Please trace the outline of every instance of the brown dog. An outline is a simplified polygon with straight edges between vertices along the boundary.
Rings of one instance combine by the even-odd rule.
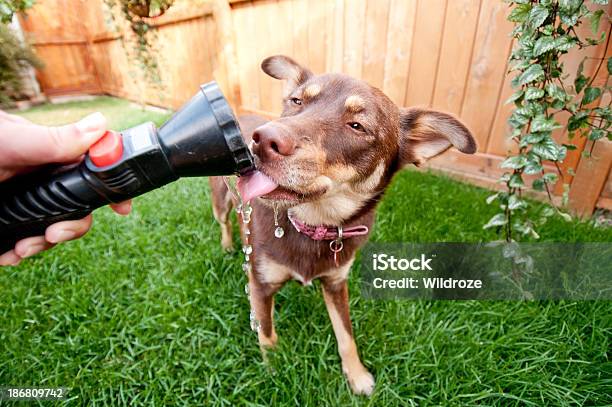
[[[373,225],[376,206],[395,173],[409,164],[418,165],[452,147],[470,155],[476,151],[475,141],[467,128],[455,118],[447,114],[419,108],[400,109],[379,90],[362,81],[340,74],[316,75],[286,56],[272,56],[263,61],[262,68],[269,76],[286,81],[283,112],[278,120],[269,121],[253,116],[243,117],[240,121],[245,138],[251,143],[258,168],[277,188],[250,202],[253,208],[250,239],[253,249],[249,279],[251,306],[260,324],[258,335],[261,348],[273,347],[278,339],[273,324],[273,296],[290,278],[307,285],[317,278],[321,280],[324,298],[336,338],[344,372],[353,391],[359,394],[372,394],[375,380],[360,361],[353,335],[349,313],[347,277],[357,249],[367,241],[367,233],[347,237],[349,230],[365,230]],[[223,247],[228,249],[232,247],[231,227],[228,218],[233,204],[229,193],[221,178],[211,178],[214,214],[221,226]],[[278,222],[285,232],[283,238],[275,238],[273,206],[281,210]]]

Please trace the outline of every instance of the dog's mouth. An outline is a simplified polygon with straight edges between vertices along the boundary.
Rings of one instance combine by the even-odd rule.
[[[258,197],[268,200],[295,202],[299,202],[316,198],[324,194],[326,189],[317,190],[313,192],[305,192],[299,191],[280,185],[269,176],[260,171],[255,172],[239,178],[237,186],[243,201],[246,202]]]

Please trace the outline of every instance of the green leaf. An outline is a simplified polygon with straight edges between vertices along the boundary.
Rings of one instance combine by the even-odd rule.
[[[540,104],[539,103],[529,102],[529,101],[525,103],[520,107],[516,109],[515,108],[515,113],[530,118],[534,117],[539,113],[543,111]]]
[[[584,68],[584,63],[586,59],[586,57],[582,59],[578,67],[576,77],[578,77],[582,75]]]
[[[532,188],[537,191],[544,191],[545,187],[545,185],[544,181],[540,178],[536,179],[535,179],[532,184]]]
[[[577,149],[577,146],[573,144],[561,144],[568,150],[572,150],[572,151]]]
[[[589,18],[592,34],[597,34],[599,27],[600,21],[603,14],[603,10],[599,9],[600,10],[596,10],[591,13]]]
[[[569,118],[568,123],[568,131],[572,132],[580,128],[588,125],[588,118],[589,112],[582,110],[575,112],[575,114]]]
[[[572,219],[571,215],[568,214],[560,211],[557,212],[565,221],[570,222],[572,221]]]
[[[567,36],[562,36],[557,38],[554,43],[555,43],[554,46],[556,50],[561,51],[567,51],[573,47],[576,43],[576,41],[572,38],[566,35]]]
[[[570,27],[576,25],[580,16],[580,7],[584,0],[559,0],[559,16],[562,23]]]
[[[487,204],[491,204],[494,201],[499,197],[499,193],[496,193],[491,195],[486,198],[486,202]]]
[[[570,13],[561,11],[560,14],[560,18],[563,23],[568,26],[571,27],[575,26],[577,23],[579,18],[578,14],[574,13]]]
[[[554,117],[546,118],[546,115],[540,114],[533,119],[531,126],[531,131],[536,132],[545,132],[554,130],[554,129],[562,127],[560,124],[555,121]]]
[[[511,195],[508,200],[508,209],[513,210],[515,210],[528,205],[527,204],[526,201],[520,199],[515,195]]]
[[[604,5],[608,5],[609,0],[593,0],[591,1],[595,4]]]
[[[552,35],[553,31],[554,33],[554,28],[555,28],[553,24],[549,24],[541,28],[541,32],[545,35]]]
[[[531,144],[535,144],[540,142],[545,138],[548,136],[544,133],[531,133],[524,135],[521,139],[519,145],[519,147],[523,148],[526,147]]]
[[[528,161],[527,157],[523,155],[515,155],[517,156],[513,156],[509,157],[502,162],[500,166],[502,168],[515,169],[519,169],[527,165]]]
[[[582,1],[580,0],[559,0],[559,4],[562,9],[567,10],[575,10],[581,5]]]
[[[598,140],[604,137],[606,133],[603,129],[593,129],[590,134],[589,133],[588,139],[594,141]]]
[[[567,95],[563,88],[557,85],[552,83],[548,83],[546,86],[546,91],[550,97],[551,97],[558,100],[562,100],[564,101]]]
[[[512,188],[521,188],[525,185],[521,175],[517,173],[513,174],[512,174],[508,182],[508,186]]]
[[[542,172],[543,168],[543,166],[539,163],[534,161],[530,161],[524,168],[523,172],[528,175],[538,174]]]
[[[601,88],[594,87],[587,87],[584,92],[584,96],[582,100],[582,105],[586,105],[594,101],[600,97],[602,93],[602,92]]]
[[[524,92],[522,89],[519,89],[510,96],[504,103],[507,104],[514,102],[518,100],[523,96]]]
[[[525,70],[518,78],[518,85],[523,85],[540,79],[544,77],[544,70],[540,64],[534,64]]]
[[[511,65],[511,71],[520,70],[524,70],[530,66],[531,65],[531,61],[527,60],[521,60],[517,62],[516,62]]]
[[[558,178],[557,174],[553,173],[547,173],[542,176],[543,181],[550,185],[554,184],[557,182]]]
[[[536,57],[542,54],[555,48],[556,44],[555,39],[551,36],[544,36],[539,38],[535,43],[533,49],[533,56]]]
[[[565,106],[565,102],[561,100],[555,99],[551,105],[552,108],[557,109],[563,109]]]
[[[559,161],[561,162],[565,160],[567,153],[567,148],[563,146],[559,146],[558,149],[558,154],[557,161]]]
[[[536,4],[531,10],[529,14],[528,20],[532,28],[537,28],[541,26],[549,15],[549,11],[547,7],[540,4]]]
[[[539,99],[544,96],[545,92],[544,90],[539,88],[533,87],[529,87],[525,92],[525,99],[528,100],[532,100]]]
[[[507,19],[512,22],[521,23],[525,21],[529,15],[531,8],[531,4],[521,4],[514,6],[512,11],[509,15]]]
[[[612,75],[612,57],[608,58],[607,62],[607,66],[608,74],[611,75]]]
[[[501,213],[497,214],[490,219],[483,227],[483,229],[486,229],[505,225],[507,222],[507,218],[506,220],[505,214]]]
[[[531,152],[545,160],[557,161],[559,157],[559,148],[555,142],[551,139],[547,139],[541,143],[536,144],[532,147]]]

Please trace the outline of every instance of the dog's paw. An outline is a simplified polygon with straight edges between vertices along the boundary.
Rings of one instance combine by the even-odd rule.
[[[278,337],[275,331],[272,331],[272,335],[270,337],[266,336],[260,331],[258,334],[258,338],[260,346],[262,350],[275,348],[278,340]]]
[[[234,250],[233,240],[230,238],[228,239],[222,239],[221,244],[222,247],[225,252],[233,252]]]
[[[375,385],[375,381],[373,376],[365,367],[361,366],[359,368],[350,370],[345,370],[345,374],[346,376],[352,391],[358,395],[363,395],[370,396],[374,389]]]

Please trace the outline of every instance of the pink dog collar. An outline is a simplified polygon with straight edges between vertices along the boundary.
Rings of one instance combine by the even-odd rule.
[[[311,238],[311,239],[319,241],[324,240],[340,241],[344,238],[366,235],[369,231],[368,227],[364,225],[360,225],[352,227],[346,228],[322,225],[314,226],[308,225],[292,216],[288,213],[288,218],[297,231]]]

